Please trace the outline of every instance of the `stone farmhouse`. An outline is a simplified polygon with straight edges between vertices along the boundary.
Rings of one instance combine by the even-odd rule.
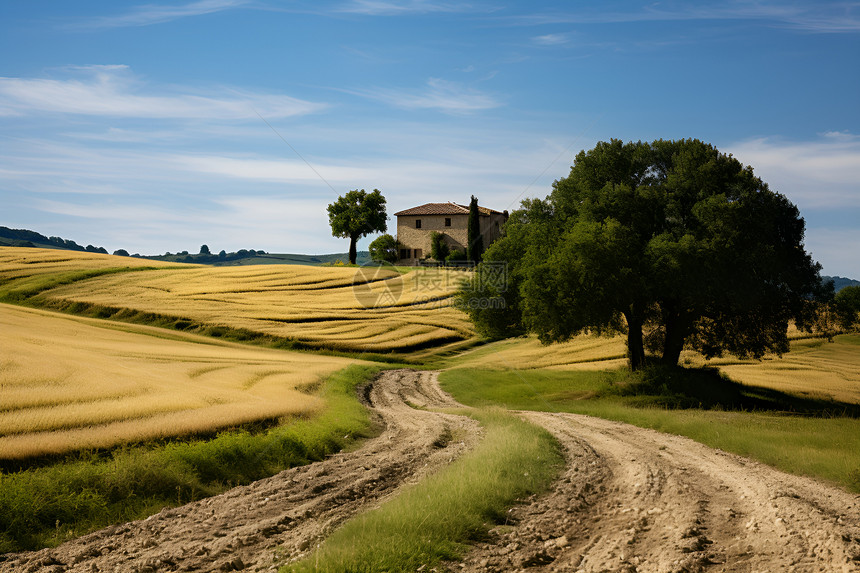
[[[469,207],[451,202],[446,203],[430,203],[408,209],[395,213],[397,220],[397,239],[401,245],[398,265],[417,265],[424,259],[430,257],[431,247],[431,233],[435,231],[441,233],[452,251],[456,249],[465,252],[468,240],[468,225]],[[502,224],[508,219],[508,211],[500,212],[484,207],[479,207],[480,228],[485,248],[502,235]]]

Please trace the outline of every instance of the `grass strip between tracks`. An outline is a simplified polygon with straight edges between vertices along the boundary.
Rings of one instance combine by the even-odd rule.
[[[827,403],[821,404],[822,410],[816,412],[809,400],[764,391],[755,387],[741,385],[726,379],[721,381],[702,371],[677,369],[672,376],[680,379],[644,384],[630,381],[631,374],[625,372],[522,370],[510,371],[465,369],[453,369],[440,374],[440,385],[462,403],[476,407],[499,406],[514,409],[585,414],[687,437],[709,446],[758,460],[786,472],[827,480],[853,492],[860,492],[860,419],[849,409],[842,413]],[[787,411],[787,405],[806,406],[807,412]]]
[[[125,447],[106,453],[89,452],[51,465],[0,475],[0,553],[52,546],[71,538],[112,524],[145,517],[162,509],[220,493],[235,485],[246,483],[272,475],[284,469],[322,459],[372,433],[368,412],[356,399],[356,387],[374,375],[380,368],[371,366],[352,366],[334,374],[322,383],[318,393],[326,400],[327,408],[320,414],[308,419],[300,419],[256,434],[243,430],[224,431],[212,440],[190,440]]]
[[[336,531],[313,553],[305,559],[282,568],[282,573],[315,572],[403,572],[429,569],[444,560],[456,560],[462,555],[468,542],[481,538],[493,525],[505,522],[506,512],[516,501],[547,488],[563,466],[563,459],[558,443],[544,430],[500,410],[491,410],[463,412],[477,419],[485,428],[485,436],[479,445],[446,468],[415,485],[407,488],[399,495],[379,508],[355,518]]]

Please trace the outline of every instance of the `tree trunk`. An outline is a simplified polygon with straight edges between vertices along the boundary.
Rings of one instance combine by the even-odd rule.
[[[350,237],[349,260],[350,264],[356,264],[357,256],[357,243],[358,237]]]
[[[661,362],[668,365],[675,366],[678,364],[680,357],[689,329],[686,318],[677,314],[673,314],[668,316],[664,315],[665,335]]]
[[[645,358],[643,336],[642,330],[643,320],[634,314],[631,309],[631,312],[625,313],[628,327],[627,341],[628,353],[628,359],[631,370],[636,371],[644,367],[645,363]]]

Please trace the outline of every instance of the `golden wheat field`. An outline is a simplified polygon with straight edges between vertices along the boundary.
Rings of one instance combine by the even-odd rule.
[[[860,403],[860,335],[843,334],[835,337],[831,343],[823,339],[799,339],[791,342],[791,351],[781,357],[769,356],[761,361],[746,360],[742,361],[728,357],[710,361],[732,379],[748,385],[761,386],[804,396],[828,398],[847,403]]]
[[[473,368],[508,369],[551,369],[556,370],[609,369],[620,368],[626,364],[626,336],[602,337],[586,335],[580,335],[567,342],[544,345],[534,336],[527,336],[495,342],[463,353],[452,361],[457,366]]]
[[[143,326],[120,324],[0,304],[0,453],[0,458],[11,459],[89,448],[103,448],[126,442],[208,431],[255,421],[313,412],[322,406],[321,400],[300,390],[356,360],[257,348]]]
[[[842,334],[831,341],[821,338],[805,338],[795,331],[791,336],[791,351],[781,357],[773,355],[767,356],[762,360],[740,360],[730,356],[707,360],[697,353],[685,351],[681,358],[688,366],[710,366],[718,368],[733,380],[747,385],[764,387],[808,397],[818,397],[848,403],[860,403],[860,335]],[[626,364],[626,340],[625,336],[607,337],[580,335],[565,343],[543,345],[533,336],[495,342],[466,352],[451,361],[452,365],[459,367],[501,369],[599,370],[621,368]]]
[[[417,359],[430,358],[444,350],[461,348],[477,338],[466,315],[450,305],[462,275],[459,271],[423,269],[401,274],[392,270],[280,265],[213,267],[165,263],[95,254],[33,249],[4,248],[0,250],[0,295],[14,289],[40,289],[44,298],[131,309],[187,319],[204,324],[239,328],[305,343],[314,347],[356,352],[391,352]],[[714,365],[738,382],[850,402],[860,402],[860,348],[857,336],[841,335],[833,343],[790,332],[792,352],[782,357],[769,356],[764,361],[742,361],[729,357],[707,361],[695,353],[685,352],[681,358],[687,365]],[[534,336],[501,341],[471,349],[448,361],[452,365],[479,368],[528,369],[613,369],[625,365],[625,337],[606,338],[583,335],[565,343],[543,346]],[[120,267],[124,272],[97,275]],[[128,272],[137,267],[151,268]]]
[[[180,268],[193,268],[192,266],[127,257],[121,257],[96,253],[48,249],[13,247],[1,247],[0,252],[0,295],[11,296],[28,296],[44,288],[58,285],[87,276],[92,276],[113,270],[124,270],[157,267]]]
[[[449,306],[463,275],[462,271],[430,269],[413,271],[406,274],[372,267],[362,268],[316,267],[293,265],[269,265],[234,267],[175,266],[167,268],[103,275],[52,288],[41,295],[50,299],[129,309],[188,319],[195,322],[243,329],[304,343],[312,347],[339,351],[414,354],[426,350],[435,351],[474,339],[475,334],[465,314]]]

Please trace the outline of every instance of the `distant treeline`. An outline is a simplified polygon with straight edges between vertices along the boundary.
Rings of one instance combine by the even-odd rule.
[[[201,248],[201,252],[196,254],[191,254],[187,251],[183,251],[175,253],[167,252],[163,255],[144,256],[138,255],[130,255],[150,259],[168,261],[207,264],[214,264],[244,259],[266,254],[264,250],[244,249],[240,249],[239,251],[227,253],[224,249],[217,254],[210,253],[208,248]]]
[[[13,229],[0,225],[0,245],[24,247],[50,247],[69,250],[107,254],[111,254],[103,247],[98,247],[91,245],[82,246],[72,240],[54,236],[47,236],[34,231],[22,229]],[[113,255],[181,262],[208,263],[215,263],[233,261],[266,254],[264,250],[244,249],[229,253],[223,250],[216,254],[210,253],[207,245],[202,245],[200,254],[191,254],[187,251],[174,253],[168,252],[163,255],[151,255],[131,254],[125,249],[114,250]]]
[[[4,243],[12,243],[12,246],[35,247],[42,245],[51,246],[62,249],[80,251],[108,254],[108,251],[103,247],[96,247],[92,245],[82,246],[76,243],[75,241],[54,236],[49,237],[33,231],[20,229],[11,229],[0,225],[0,238],[8,239]]]

